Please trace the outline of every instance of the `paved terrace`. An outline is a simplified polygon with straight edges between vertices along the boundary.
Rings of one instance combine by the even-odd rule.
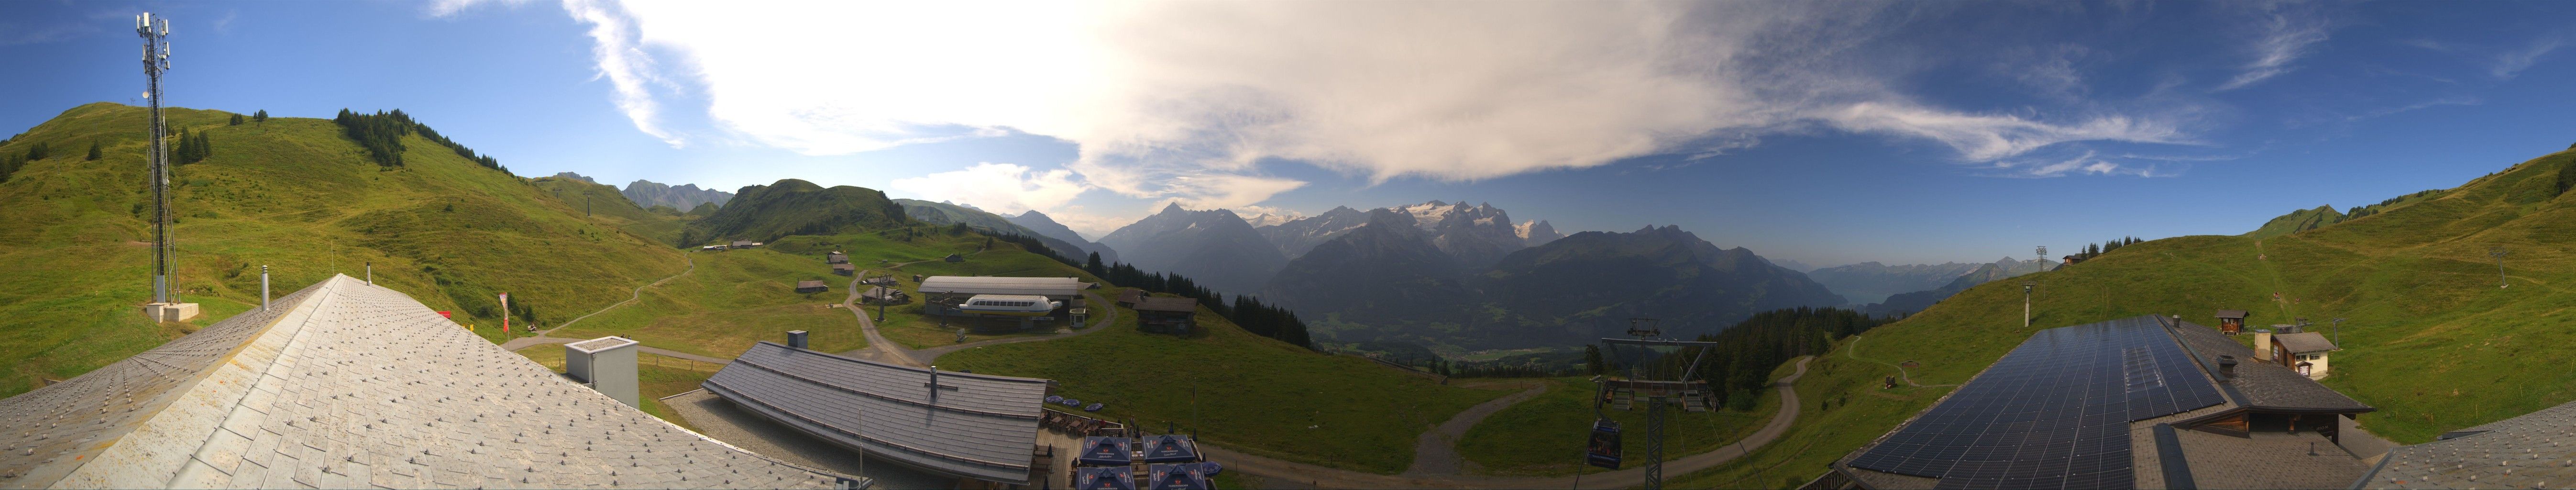
[[[390,488],[463,487],[829,488],[860,483],[852,478],[765,458],[674,426],[554,374],[548,369],[481,339],[401,293],[340,275],[288,296],[267,312],[254,311],[62,383],[0,401],[0,487],[131,488]]]

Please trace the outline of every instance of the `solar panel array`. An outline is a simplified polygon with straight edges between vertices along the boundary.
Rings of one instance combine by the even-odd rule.
[[[1935,488],[2130,488],[2134,486],[2128,423],[2220,404],[2225,400],[2194,366],[2190,356],[2150,315],[2126,319],[2040,331],[1947,399],[1849,463],[1850,467],[1941,479]]]

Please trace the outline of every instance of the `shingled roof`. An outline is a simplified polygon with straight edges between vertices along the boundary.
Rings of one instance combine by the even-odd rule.
[[[339,275],[286,297],[267,312],[252,311],[68,381],[0,401],[0,486],[76,488],[313,488],[530,487],[826,488],[856,484],[858,480],[765,458],[674,426],[569,380],[483,339],[398,292]]]
[[[2321,333],[2313,332],[2301,332],[2283,335],[2277,335],[2272,338],[2291,353],[2303,353],[2335,350],[2337,347]]]
[[[2576,482],[2576,467],[2567,462],[2576,460],[2576,437],[2576,403],[2567,403],[2509,419],[2444,434],[2442,440],[2391,449],[2377,468],[2354,484],[2354,488],[2393,489],[2432,488],[2544,488]]]
[[[2235,377],[2219,379],[2219,384],[2239,405],[2281,412],[2317,412],[2350,413],[2369,412],[2375,409],[2350,398],[2288,368],[2252,360],[2255,351],[2209,328],[2182,322],[2191,328],[2174,329],[2175,336],[2193,349],[2203,363],[2214,366],[2219,355],[2232,356],[2240,361]]]
[[[1190,298],[1168,297],[1145,297],[1136,303],[1133,309],[1139,311],[1184,312],[1195,312],[1197,304],[1196,300]]]

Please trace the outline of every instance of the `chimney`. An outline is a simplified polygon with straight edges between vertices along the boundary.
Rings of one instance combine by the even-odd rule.
[[[2253,350],[2254,350],[2256,359],[2267,362],[2272,361],[2271,352],[2272,337],[2273,333],[2265,330],[2258,330],[2255,335]]]
[[[2236,375],[2236,367],[2238,363],[2237,359],[2233,356],[2225,355],[2220,355],[2218,361],[2219,368],[2222,379],[2233,379]]]
[[[618,336],[612,336],[566,344],[566,374],[582,382],[593,389],[631,407],[640,407],[636,341]]]
[[[803,349],[808,348],[808,332],[803,330],[788,331],[788,345],[794,348]]]

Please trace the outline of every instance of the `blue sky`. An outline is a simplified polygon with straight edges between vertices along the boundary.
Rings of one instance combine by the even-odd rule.
[[[2113,238],[2240,233],[2290,209],[2367,204],[2417,190],[2445,187],[2575,143],[2575,2],[2252,3],[1125,3],[624,3],[528,2],[0,2],[0,64],[23,68],[0,80],[0,132],[17,132],[82,102],[131,102],[143,90],[130,16],[147,9],[174,21],[174,63],[167,90],[171,105],[307,117],[396,107],[529,177],[571,170],[615,185],[637,179],[729,189],[791,177],[1012,212],[1038,208],[1095,237],[1173,201],[1188,207],[1309,214],[1440,200],[1486,202],[1569,232],[1677,224],[1718,244],[1818,265],[1989,260]]]

